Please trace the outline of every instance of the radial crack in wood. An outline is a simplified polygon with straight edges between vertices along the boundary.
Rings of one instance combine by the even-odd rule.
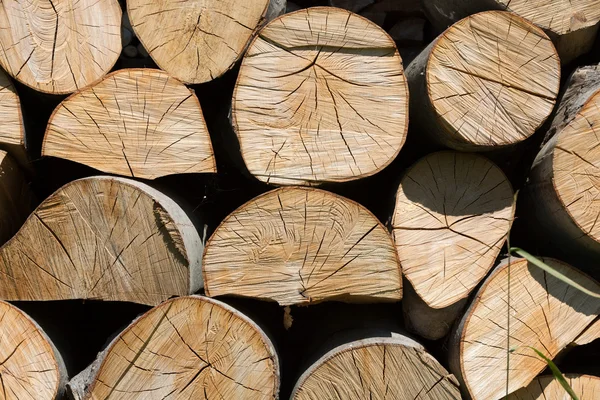
[[[328,181],[343,182],[370,176],[383,169],[397,156],[405,140],[408,123],[408,92],[400,56],[393,41],[386,32],[370,21],[346,10],[327,7],[315,7],[287,14],[269,23],[251,45],[242,63],[234,94],[232,109],[232,124],[239,140],[241,154],[250,173],[262,181],[275,184],[317,184]]]
[[[71,396],[77,400],[123,399],[134,400],[160,400],[168,398],[187,399],[233,399],[257,400],[277,399],[279,388],[279,363],[274,347],[263,331],[246,316],[224,303],[203,297],[193,296],[170,300],[154,308],[135,321],[110,343],[90,367],[72,379],[68,386]]]
[[[560,81],[560,63],[553,44],[543,31],[522,18],[507,12],[491,11],[470,16],[458,22],[445,31],[412,62],[406,72],[411,91],[411,111],[416,121],[424,132],[437,142],[457,150],[468,151],[492,150],[502,146],[514,145],[530,137],[550,115],[556,102]]]
[[[481,11],[490,10],[505,10],[510,11],[532,22],[547,32],[556,45],[563,64],[567,64],[577,57],[590,51],[596,38],[600,24],[600,0],[471,0],[467,1],[459,0],[424,0],[424,7],[430,20],[437,28],[442,29],[462,18]]]
[[[144,184],[123,178],[103,177],[91,177],[67,184],[44,201],[27,220],[19,232],[0,249],[0,298],[7,300],[48,300],[91,299],[113,301],[126,301],[151,305],[157,304],[174,295],[185,295],[196,292],[202,285],[200,261],[202,245],[199,235],[184,211],[173,201],[163,194]]]
[[[373,338],[347,343],[336,348],[323,356],[302,375],[296,385],[291,396],[291,400],[355,399],[383,400],[387,399],[404,400],[420,399],[425,400],[461,399],[456,378],[445,370],[421,345],[406,337],[398,335],[393,337]]]
[[[535,378],[527,387],[521,389],[507,397],[507,400],[573,400],[561,385],[552,375]],[[600,392],[600,378],[595,376],[587,375],[567,374],[565,377],[566,381],[580,400],[594,400]]]
[[[565,251],[576,255],[583,254],[596,258],[600,257],[600,199],[600,121],[600,68],[595,67],[576,72],[562,101],[556,118],[553,122],[547,141],[535,160],[530,176],[530,182],[527,188],[528,207],[531,211],[532,223],[540,227],[540,234],[544,237],[551,239],[552,243]]]
[[[20,82],[38,91],[55,94],[67,94],[83,88],[103,77],[114,65],[121,51],[121,35],[120,31],[122,12],[118,2],[114,0],[82,0],[78,1],[64,0],[32,0],[28,1],[4,0],[0,9],[0,24],[3,28],[0,32],[0,66]]]
[[[450,370],[462,381],[464,389],[473,400],[483,399],[488,400],[499,399],[529,384],[548,365],[531,348],[535,348],[551,359],[572,342],[595,320],[600,312],[600,300],[587,295],[522,259],[514,258],[502,261],[483,284],[450,339],[449,346]],[[599,292],[600,285],[579,271],[564,263],[551,259],[542,259],[550,266],[591,291]]]
[[[4,72],[0,69],[0,122],[2,126],[0,133],[0,147],[8,152],[25,168],[28,164],[28,158],[26,148],[26,139],[23,119],[21,109],[20,99],[12,82]]]
[[[384,226],[366,209],[357,203],[325,191],[311,188],[290,187],[275,190],[262,195],[243,205],[224,220],[207,242],[203,262],[203,272],[206,294],[210,296],[233,295],[275,301],[284,306],[334,300],[353,302],[375,302],[396,301],[401,299],[401,271],[391,238]]]
[[[27,315],[16,307],[8,303],[0,301],[0,393],[3,399],[21,399],[54,400],[62,396],[68,376],[62,357],[40,326]]]
[[[113,73],[92,87],[76,93],[59,104],[50,119],[44,140],[42,155],[64,158],[87,165],[102,171],[139,178],[151,179],[172,174],[217,172],[211,141],[198,99],[192,91],[163,71],[150,69],[125,69]]]
[[[402,179],[396,197],[396,205],[392,221],[393,235],[404,276],[410,283],[416,294],[406,298],[403,306],[414,330],[427,338],[438,339],[447,333],[453,319],[457,317],[461,307],[453,305],[465,298],[486,275],[492,267],[503,245],[511,226],[515,211],[514,194],[510,183],[502,171],[494,164],[483,156],[447,151],[427,155],[410,168]],[[440,314],[433,318],[436,310],[431,310],[432,315],[428,315],[427,309],[442,309],[450,307],[454,315],[440,319]]]
[[[127,4],[128,14],[134,31],[154,61],[162,69],[186,83],[195,84],[204,83],[219,77],[232,68],[240,58],[256,32],[264,23],[271,2],[280,13],[285,9],[285,2],[279,0],[246,0],[242,2],[235,0],[196,0],[181,2],[175,2],[168,0],[129,0]]]

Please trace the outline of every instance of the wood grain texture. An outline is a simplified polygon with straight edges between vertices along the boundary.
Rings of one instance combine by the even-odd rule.
[[[54,400],[61,397],[64,392],[67,377],[67,371],[61,356],[45,333],[30,317],[14,306],[8,303],[0,301],[0,364],[0,392],[3,399],[42,400]]]
[[[379,302],[400,300],[402,287],[400,269],[391,238],[383,225],[366,209],[357,203],[325,191],[311,188],[290,187],[275,190],[262,195],[243,205],[224,220],[207,242],[203,262],[203,270],[206,294],[210,296],[233,295],[276,301],[281,305],[306,304],[328,300],[355,302]]]
[[[445,308],[468,296],[470,292],[488,273],[501,249],[511,226],[515,210],[514,195],[510,182],[499,168],[485,157],[471,154],[445,151],[428,155],[410,168],[401,181],[396,198],[396,205],[392,223],[394,238],[404,275],[411,283],[418,295],[432,308]]]
[[[386,399],[407,400],[417,399],[438,400],[461,399],[456,379],[450,374],[431,356],[426,352],[422,346],[410,339],[402,336],[389,338],[373,338],[348,343],[338,347],[323,356],[304,373],[297,383],[291,396],[291,400],[354,399],[382,400]]]
[[[596,340],[600,338],[600,318],[597,318],[595,322],[590,325],[573,341],[572,345],[585,345],[591,343]]]
[[[522,259],[503,260],[485,281],[449,341],[451,371],[462,381],[464,390],[474,399],[499,399],[515,391],[526,386],[547,366],[544,360],[538,357],[529,346],[536,348],[551,359],[568,345],[595,320],[600,312],[600,300],[588,296]],[[600,285],[579,271],[564,263],[551,259],[543,259],[547,264],[581,285],[596,292],[600,291]],[[511,366],[507,373],[507,356]]]
[[[198,99],[195,94],[178,80],[159,70],[147,69],[123,69],[110,74],[97,84],[75,94],[61,102],[50,118],[43,144],[42,155],[64,158],[87,165],[105,172],[140,178],[151,179],[172,174],[217,172],[211,141]]]
[[[19,97],[13,84],[6,74],[0,70],[0,110],[2,129],[0,132],[0,143],[4,144],[25,146],[25,139],[24,128]]]
[[[550,376],[541,376],[536,378],[527,386],[508,396],[507,400],[571,400],[571,397],[554,377]],[[588,375],[566,374],[565,378],[567,382],[571,387],[580,400],[595,400],[600,392],[600,378],[595,376]]]
[[[240,150],[249,172],[262,181],[282,185],[348,181],[372,175],[384,168],[397,156],[404,142],[408,125],[408,92],[400,56],[393,41],[386,32],[370,21],[346,10],[327,7],[315,7],[287,14],[269,23],[250,46],[243,60],[235,90],[232,108],[232,123],[240,143]]]
[[[524,19],[508,12],[490,11],[469,16],[450,27],[431,44],[406,70],[411,89],[411,109],[416,121],[426,133],[439,143],[457,150],[468,151],[494,150],[500,146],[514,145],[528,138],[539,128],[552,112],[559,91],[560,77],[560,62],[553,44],[543,31]]]
[[[154,308],[135,321],[118,336],[113,341],[90,368],[74,378],[68,385],[71,393],[76,400],[124,399],[133,400],[192,399],[233,399],[260,400],[277,399],[279,388],[279,363],[274,347],[262,330],[248,318],[228,305],[205,297],[192,296],[170,300]]]
[[[127,4],[129,17],[134,31],[154,61],[162,69],[186,83],[197,84],[212,80],[222,75],[234,66],[263,22],[269,5],[269,0],[247,0],[242,2],[234,0],[197,0],[182,2],[175,2],[167,0],[129,0]]]
[[[3,28],[0,32],[0,66],[20,82],[38,91],[55,94],[67,94],[86,87],[104,76],[114,65],[121,51],[121,38],[120,29],[122,12],[117,0],[29,0],[25,1],[5,0],[0,11],[0,24]]]
[[[19,232],[0,249],[0,298],[7,300],[46,300],[91,299],[114,301],[126,301],[154,305],[174,295],[187,295],[199,289],[202,284],[200,262],[202,243],[192,223],[179,206],[163,194],[142,183],[114,177],[91,177],[69,183],[45,200],[27,220]]]

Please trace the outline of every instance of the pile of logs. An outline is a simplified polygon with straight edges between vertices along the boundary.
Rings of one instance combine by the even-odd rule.
[[[0,399],[69,400],[113,399],[279,399],[308,400],[461,399],[565,399],[569,395],[547,366],[553,359],[580,400],[600,397],[600,294],[600,204],[600,0],[547,1],[543,0],[245,0],[144,1],[90,0],[5,0],[0,8],[0,386]],[[544,270],[532,259],[515,256],[510,246],[525,248],[547,266]]]

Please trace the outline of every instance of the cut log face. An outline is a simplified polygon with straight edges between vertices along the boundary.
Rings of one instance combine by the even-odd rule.
[[[75,386],[69,384],[71,391],[86,392],[73,397],[88,400],[115,398],[158,400],[169,397],[190,399],[205,398],[264,400],[278,398],[279,382],[279,364],[273,345],[259,327],[238,311],[218,301],[196,296],[170,300],[151,310],[135,321],[112,342],[97,362],[99,368],[88,377],[83,377],[84,384]]]
[[[441,308],[449,306],[466,297],[491,269],[510,229],[515,210],[514,195],[511,185],[501,170],[486,158],[471,154],[444,151],[429,155],[417,162],[404,176],[397,193],[395,210],[392,224],[394,238],[404,275],[411,283],[418,295],[432,308]]]
[[[13,0],[6,0],[0,10],[0,24],[3,28],[0,34],[0,44],[4,50],[0,55],[0,66],[14,78],[37,91],[55,94],[71,93],[89,85],[102,77],[113,67],[121,51],[121,37],[120,32],[122,12],[118,2],[114,0],[83,0],[75,2],[62,0],[47,1],[35,0],[26,2]]]
[[[0,298],[7,300],[45,300],[94,299],[112,301],[126,301],[154,305],[174,295],[187,295],[199,289],[202,284],[200,261],[202,246],[198,233],[182,209],[165,195],[143,184],[121,178],[103,177],[91,177],[67,184],[44,201],[27,220],[19,232],[0,249],[0,269],[5,272],[0,275]]]
[[[275,190],[262,195],[245,204],[224,220],[207,242],[203,263],[206,294],[210,296],[230,295],[256,298],[275,301],[284,306],[331,300],[354,302],[373,302],[396,301],[401,299],[401,281],[400,268],[391,238],[384,226],[367,210],[357,203],[325,191],[311,188],[290,187]]]
[[[0,103],[2,130],[0,130],[0,145],[6,144],[24,146],[25,142],[24,128],[19,97],[14,86],[6,74],[0,70]]]
[[[499,399],[529,384],[537,374],[547,367],[546,362],[537,356],[530,347],[537,349],[551,359],[572,342],[593,322],[600,312],[600,300],[590,297],[524,260],[513,258],[510,263],[505,259],[484,283],[450,341],[450,364],[452,372],[464,382],[464,388],[473,399]],[[577,270],[561,262],[551,259],[543,259],[546,263],[571,279],[590,290],[598,292],[600,285]],[[509,356],[509,370],[507,375],[507,356]],[[507,352],[507,347],[513,351]]]
[[[426,353],[423,347],[410,339],[401,336],[389,338],[374,338],[348,343],[338,347],[323,356],[302,375],[295,387],[291,397],[292,400],[347,399],[366,399],[381,400],[385,399],[410,400],[415,399],[440,400],[457,399],[461,398],[456,379],[443,368],[433,357]]]
[[[210,138],[198,99],[193,92],[180,82],[161,70],[145,69],[124,69],[111,74],[99,83],[64,100],[56,109],[50,119],[43,145],[42,155],[64,158],[87,165],[105,172],[147,179],[178,173],[196,173],[217,172]]]
[[[507,400],[571,400],[571,397],[553,376],[543,376],[535,378],[526,388],[521,389],[507,397]],[[565,378],[567,382],[571,387],[580,400],[594,400],[600,392],[600,378],[595,376],[586,375],[566,374]]]
[[[479,150],[489,150],[523,141],[532,135],[550,115],[556,102],[560,81],[560,62],[553,44],[543,31],[522,18],[507,12],[491,11],[472,15],[456,23],[443,33],[406,72],[415,98],[413,107],[424,107],[427,112],[417,109],[421,117],[416,119],[441,143],[458,150],[474,151]]]
[[[315,7],[284,15],[268,24],[251,45],[242,63],[234,95],[232,110],[232,122],[240,143],[240,150],[249,172],[262,181],[275,184],[316,184],[326,181],[344,182],[372,175],[384,168],[397,156],[405,140],[408,122],[408,93],[400,56],[393,41],[387,33],[369,20],[341,9],[325,7]]]
[[[25,399],[54,400],[60,397],[64,391],[67,377],[67,372],[61,357],[50,340],[39,326],[28,316],[19,309],[8,303],[0,301],[0,336],[1,340],[0,351],[0,358],[2,362],[0,366],[0,389],[4,399]]]
[[[244,51],[265,17],[270,0],[247,0],[242,3],[235,0],[197,0],[182,2],[173,2],[169,0],[148,1],[144,0],[129,0],[127,4],[129,17],[134,31],[154,61],[162,69],[186,83],[195,84],[203,83],[219,77],[233,67]]]

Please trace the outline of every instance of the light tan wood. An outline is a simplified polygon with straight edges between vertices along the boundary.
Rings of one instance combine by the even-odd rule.
[[[408,297],[403,307],[416,332],[431,339],[438,339],[446,334],[461,308],[454,307],[454,316],[441,319],[439,315],[432,320],[433,324],[443,324],[434,332],[430,328],[420,330],[418,319],[432,319],[425,313],[425,308],[440,309],[450,307],[468,296],[471,291],[488,273],[501,249],[511,226],[515,210],[513,188],[502,171],[488,159],[478,155],[448,151],[427,155],[410,168],[402,179],[396,197],[396,205],[392,221],[393,235],[404,276],[411,284],[418,298]],[[420,305],[419,298],[425,303]]]
[[[571,397],[554,377],[550,376],[543,376],[535,378],[528,386],[510,395],[507,400],[571,400]],[[600,392],[600,378],[595,376],[587,375],[566,374],[564,377],[580,400],[592,400],[597,399]]]
[[[0,45],[2,49],[0,53],[0,66],[14,78],[38,91],[55,94],[67,94],[86,87],[104,76],[114,65],[121,51],[121,36],[120,32],[122,11],[117,0],[33,0],[27,1],[5,0],[0,10]]]
[[[2,399],[37,400],[54,400],[62,396],[68,376],[62,357],[46,334],[36,322],[18,308],[8,303],[0,301],[0,394]]]
[[[105,172],[140,178],[151,179],[172,174],[217,172],[211,141],[198,99],[195,94],[178,80],[159,70],[149,69],[123,69],[110,74],[99,83],[75,94],[61,102],[50,118],[43,144],[42,155],[64,158],[87,165]]]
[[[226,304],[203,297],[193,296],[170,300],[149,311],[134,322],[120,334],[98,358],[92,366],[70,381],[69,390],[76,400],[95,400],[118,399],[138,400],[187,399],[226,399],[265,400],[278,398],[279,384],[279,364],[274,347],[262,330],[247,317]]]
[[[600,257],[600,220],[598,179],[600,175],[600,67],[586,67],[577,71],[571,78],[555,119],[546,138],[546,143],[536,158],[530,176],[530,182],[527,188],[527,199],[532,228],[538,230],[540,237],[549,238],[553,246],[559,246],[564,251],[577,256]]]
[[[232,109],[232,124],[239,140],[241,153],[249,172],[262,181],[275,184],[317,184],[329,181],[344,182],[372,175],[384,168],[397,156],[405,140],[408,123],[408,93],[400,56],[393,41],[386,32],[370,21],[346,10],[327,7],[315,7],[287,14],[269,23],[251,45],[242,63],[234,95]]]
[[[600,338],[600,318],[593,323],[589,326],[573,341],[572,345],[585,345],[590,343]]]
[[[456,379],[443,368],[422,346],[410,339],[402,336],[389,338],[373,338],[348,343],[334,349],[322,357],[303,374],[296,385],[291,396],[291,400],[354,399],[385,400],[383,399],[410,400],[416,399],[431,400],[461,399]]]
[[[547,365],[530,347],[536,348],[551,359],[572,342],[595,320],[600,312],[600,300],[590,297],[524,260],[512,258],[509,265],[509,260],[504,260],[485,281],[462,319],[449,343],[450,370],[462,381],[464,390],[475,400],[481,399],[490,400],[499,399],[529,384]],[[543,259],[547,264],[591,291],[599,292],[600,285],[579,271],[564,263],[551,259]],[[507,355],[509,359],[509,369],[507,375]]]
[[[20,164],[24,166],[28,164],[25,139],[25,133],[20,101],[19,97],[12,82],[4,72],[0,69],[0,121],[2,128],[0,131],[0,148],[10,152]]]
[[[275,190],[259,196],[242,206],[225,219],[207,242],[203,262],[203,270],[206,294],[210,296],[233,295],[275,301],[284,306],[334,300],[353,302],[379,302],[400,300],[402,285],[400,268],[391,238],[384,226],[366,209],[357,203],[325,191],[311,188],[290,187]]]
[[[578,56],[588,52],[592,49],[600,24],[600,0],[472,0],[468,1],[460,0],[424,0],[424,6],[428,14],[429,20],[440,29],[444,29],[449,25],[469,15],[486,10],[505,10],[513,12],[529,20],[547,32],[557,46],[563,64],[569,63]]]
[[[219,77],[232,68],[242,55],[249,42],[265,21],[270,0],[246,0],[242,2],[234,0],[197,0],[182,2],[175,2],[168,0],[129,0],[127,4],[128,13],[133,29],[145,48],[159,67],[186,83],[194,84],[203,83]]]
[[[19,232],[0,249],[0,298],[7,300],[46,300],[91,299],[111,301],[125,301],[154,305],[172,296],[192,294],[202,286],[200,262],[202,242],[190,220],[177,204],[163,194],[142,183],[121,178],[105,177],[92,177],[68,183],[44,201],[27,220]]]
[[[412,62],[406,73],[410,85],[412,114],[423,131],[436,141],[446,146],[462,151],[483,151],[516,144],[530,137],[550,115],[555,104],[560,82],[560,62],[553,44],[543,31],[522,18],[507,12],[491,11],[470,16],[456,23],[442,34]]]

